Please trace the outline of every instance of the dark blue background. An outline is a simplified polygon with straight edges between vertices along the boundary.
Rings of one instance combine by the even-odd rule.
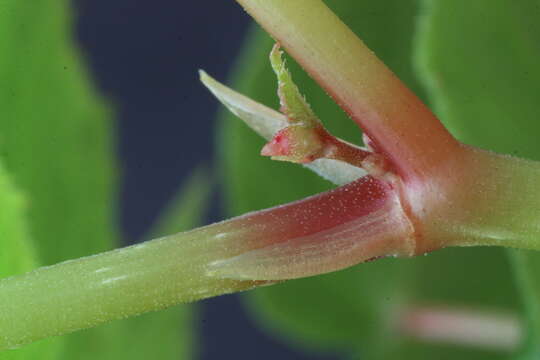
[[[117,116],[118,132],[118,150],[122,168],[121,225],[127,242],[139,241],[170,199],[197,165],[213,163],[213,129],[218,103],[199,83],[197,69],[203,68],[220,80],[226,79],[230,68],[242,44],[250,19],[234,1],[136,0],[76,0],[77,19],[76,26],[77,38],[100,90],[111,100]],[[233,295],[203,301],[198,326],[200,330],[199,358],[207,360],[222,359],[301,359],[306,357],[277,342],[257,329],[245,313],[237,296]],[[214,208],[209,221],[219,220],[219,216]]]

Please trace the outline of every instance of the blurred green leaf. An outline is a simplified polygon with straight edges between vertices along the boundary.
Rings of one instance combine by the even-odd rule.
[[[162,212],[162,214],[158,219],[149,232],[149,238],[154,238],[188,230],[194,227],[202,225],[205,213],[208,209],[210,204],[209,202],[213,185],[209,171],[203,167],[198,167],[182,186],[179,191]]]
[[[25,193],[28,212],[28,231],[36,241],[37,252],[41,262],[47,264],[104,251],[119,245],[116,226],[117,196],[113,138],[114,128],[109,111],[90,84],[74,45],[69,1],[30,1],[6,0],[0,6],[0,121],[0,157],[18,185]],[[66,345],[60,358],[70,359],[146,359],[156,356],[170,359],[190,356],[192,341],[188,325],[191,321],[191,307],[170,310],[73,334],[63,338]],[[20,272],[35,266],[29,257],[24,257],[23,240],[14,233],[0,255],[8,257],[13,267],[16,260],[21,262]],[[31,345],[23,349],[1,354],[0,358],[45,359],[50,351]],[[199,204],[178,223],[177,231],[198,219],[201,209]],[[190,201],[202,200],[204,192],[198,187],[185,206],[191,206]],[[18,227],[17,213],[3,212],[2,216]],[[9,254],[19,247],[20,256]]]
[[[0,161],[0,274],[0,278],[22,273],[30,270],[37,266],[37,261],[34,248],[30,238],[27,220],[25,214],[25,199],[23,195],[15,186],[5,170],[2,163]],[[61,339],[52,339],[37,343],[20,350],[14,350],[5,352],[0,355],[0,359],[5,360],[42,359],[47,360],[56,358],[60,350],[62,343]]]
[[[437,113],[458,138],[466,143],[504,153],[540,160],[540,148],[537,135],[540,130],[538,92],[540,80],[540,3],[536,0],[513,1],[509,0],[445,1],[425,0],[425,13],[422,20],[418,56],[420,74],[427,85]],[[540,255],[534,252],[510,251],[512,260],[527,310],[531,327],[529,331],[528,351],[536,359],[540,354]]]
[[[442,305],[461,308],[497,310],[507,311],[518,308],[519,302],[515,295],[516,291],[507,257],[501,248],[449,248],[411,259],[415,264],[415,281],[414,288],[409,290],[412,294],[409,300],[412,305]],[[442,360],[462,359],[481,360],[507,359],[507,354],[502,352],[441,344],[431,344],[402,336],[400,343],[391,355],[387,355],[387,359],[397,358],[414,359],[434,358]]]
[[[68,13],[68,1],[40,1],[25,2],[11,0],[2,2],[0,10],[0,107],[0,157],[16,183],[24,191],[27,208],[28,230],[35,242],[40,263],[48,264],[113,248],[116,235],[113,225],[115,211],[112,160],[111,126],[107,118],[108,113],[90,88],[85,74],[73,49]],[[23,358],[27,348],[12,352]],[[42,357],[27,355],[29,359]]]
[[[2,117],[0,124],[0,154],[17,183],[28,196],[28,208],[31,232],[36,241],[39,255],[43,262],[48,264],[109,249],[114,246],[117,235],[114,225],[116,210],[116,193],[112,136],[114,128],[104,104],[89,85],[87,76],[73,47],[68,1],[24,1],[11,0],[3,2],[0,18],[0,106]]]
[[[0,162],[0,205],[2,209],[0,212],[0,242],[2,251],[0,251],[0,277],[5,277],[22,273],[34,268],[37,264],[34,248],[29,235],[28,226],[24,212],[24,199],[23,195],[14,185]]]

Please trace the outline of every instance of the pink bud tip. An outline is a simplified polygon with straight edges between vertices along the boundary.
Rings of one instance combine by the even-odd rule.
[[[291,142],[287,134],[283,131],[279,131],[273,139],[264,146],[261,151],[261,155],[266,156],[287,156],[291,154],[292,150]]]

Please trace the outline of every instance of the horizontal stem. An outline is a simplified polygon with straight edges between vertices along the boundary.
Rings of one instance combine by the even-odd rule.
[[[165,308],[180,303],[251,288],[263,283],[259,282],[226,280],[205,276],[204,264],[221,257],[213,247],[201,248],[207,242],[200,237],[213,235],[210,227],[204,235],[199,231],[183,233],[108,252],[39,269],[23,275],[0,280],[0,349],[14,348],[47,337],[63,334],[109,321]]]
[[[0,349],[11,348],[49,336],[59,335],[105,322],[171,306],[175,304],[243,290],[296,277],[314,275],[343,268],[374,257],[389,255],[411,255],[415,248],[410,238],[411,228],[402,212],[395,193],[387,184],[368,176],[347,185],[294,203],[244,215],[227,221],[105,253],[42,268],[26,274],[0,280]],[[253,263],[254,257],[263,261]]]
[[[298,228],[295,236],[288,240],[276,241],[264,247],[249,251],[240,255],[211,263],[208,269],[217,276],[237,279],[282,280],[305,277],[338,270],[366,261],[387,256],[413,256],[416,244],[411,223],[405,214],[395,191],[389,185],[367,175],[354,183],[331,192],[327,203],[318,202],[315,207],[304,207],[302,214],[288,214],[288,216],[307,216],[308,218],[298,218]],[[323,228],[319,225],[331,221],[333,226]],[[302,229],[318,227],[317,231]]]
[[[443,165],[440,172],[420,189],[407,191],[408,201],[419,223],[416,229],[421,232],[425,241],[418,248],[420,252],[447,246],[499,246],[535,250],[540,250],[540,180],[540,162],[531,161],[464,146],[460,156]]]

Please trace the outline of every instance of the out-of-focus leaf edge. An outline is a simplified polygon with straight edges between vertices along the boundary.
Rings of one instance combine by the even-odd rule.
[[[537,89],[540,78],[540,72],[535,64],[540,58],[540,53],[537,43],[540,33],[538,22],[540,18],[540,4],[535,0],[516,3],[502,0],[466,2],[461,1],[445,2],[424,0],[415,61],[419,77],[429,90],[430,97],[441,120],[464,142],[496,151],[540,160],[540,148],[537,141],[538,113]],[[511,294],[520,293],[527,315],[527,339],[516,357],[531,359],[540,357],[540,271],[540,255],[534,252],[506,250],[516,277],[517,289]]]
[[[22,192],[17,188],[4,167],[0,158],[0,278],[23,273],[37,267],[38,262],[34,245],[30,236],[29,227],[26,217],[25,204],[27,200]],[[10,350],[0,353],[0,360],[18,360],[35,359],[52,360],[56,358],[60,352],[62,344],[62,339],[48,339],[20,349]]]

